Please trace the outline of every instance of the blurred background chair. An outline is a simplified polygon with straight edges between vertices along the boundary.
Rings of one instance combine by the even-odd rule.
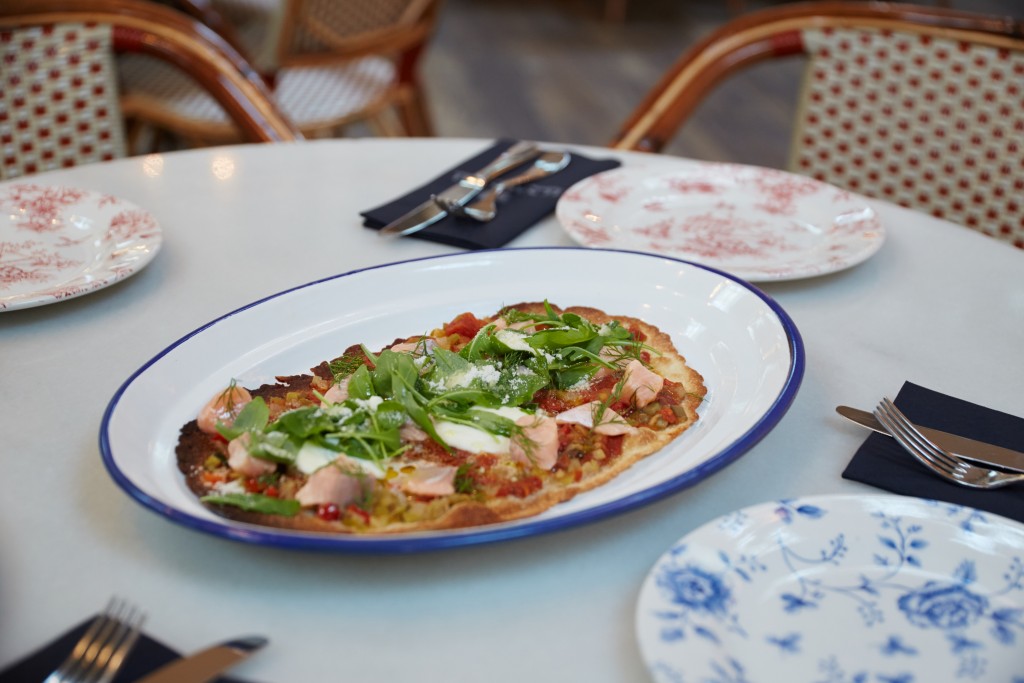
[[[434,31],[441,0],[171,0],[223,32],[226,39],[240,47],[265,78],[282,110],[306,137],[338,136],[355,124],[366,124],[375,135],[427,136],[434,134],[419,74],[419,62]],[[202,92],[187,74],[143,55],[126,55],[119,60],[124,82],[121,103],[125,114],[164,136],[172,136],[180,146],[200,146],[238,141],[239,132],[215,101]]]
[[[302,136],[277,109],[261,79],[224,40],[197,22],[177,12],[135,0],[4,0],[0,7],[0,178],[7,179],[52,169],[118,158],[126,155],[126,133],[118,102],[118,83],[113,54],[122,52],[143,53],[172,64],[192,75],[198,85],[226,110],[245,140],[259,142],[298,140]]]
[[[1024,37],[1020,21],[937,8],[895,4],[827,1],[786,5],[748,13],[727,23],[683,54],[629,116],[610,145],[615,148],[659,152],[716,85],[741,68],[770,59],[802,55],[807,61],[792,133],[789,169],[864,195],[884,199],[954,221],[1024,248]]]

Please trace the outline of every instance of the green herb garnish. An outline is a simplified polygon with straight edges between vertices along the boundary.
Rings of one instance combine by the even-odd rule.
[[[260,513],[287,516],[295,516],[301,509],[301,505],[297,500],[276,498],[260,494],[236,493],[228,493],[228,494],[212,495],[205,496],[200,499],[204,503],[233,506],[248,511]]]

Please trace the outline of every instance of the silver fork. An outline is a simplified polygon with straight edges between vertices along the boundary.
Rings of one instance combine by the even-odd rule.
[[[898,442],[924,465],[940,476],[955,483],[971,488],[988,489],[996,488],[1024,481],[1024,474],[1016,474],[998,471],[976,466],[965,461],[938,446],[924,436],[888,398],[884,398],[874,412],[875,416]]]
[[[571,156],[564,152],[545,152],[539,156],[531,167],[519,175],[497,183],[474,202],[468,205],[462,205],[457,202],[434,196],[434,201],[443,209],[450,213],[471,218],[481,222],[491,221],[497,214],[497,198],[508,189],[547,177],[563,169],[569,163]]]
[[[63,663],[46,678],[43,683],[110,683],[139,637],[145,614],[130,604],[117,598],[112,598],[101,615],[92,622]]]

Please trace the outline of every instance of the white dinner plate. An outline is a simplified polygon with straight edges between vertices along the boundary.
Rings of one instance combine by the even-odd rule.
[[[983,681],[987,683],[1021,683],[1024,663],[1024,525],[999,516],[956,505],[894,495],[837,495],[801,498],[757,505],[723,516],[683,537],[657,561],[642,587],[637,606],[637,638],[647,666],[655,681],[762,681],[918,683],[945,681]]]
[[[742,455],[776,425],[795,396],[805,366],[802,343],[793,322],[775,302],[748,284],[712,270],[657,255],[573,248],[482,251],[403,262],[352,272],[286,291],[226,315],[170,345],[127,380],[111,400],[101,426],[102,459],[116,482],[140,503],[185,526],[238,540],[288,547],[364,552],[407,552],[520,537],[593,521],[655,500],[701,480]],[[589,305],[612,314],[642,318],[667,332],[692,366],[702,374],[709,391],[698,424],[660,452],[642,461],[608,484],[527,520],[463,530],[376,537],[304,533],[260,527],[227,520],[205,509],[189,491],[176,466],[175,449],[180,428],[195,417],[202,406],[233,379],[243,386],[258,386],[278,375],[301,373],[359,342],[378,349],[402,337],[432,329],[464,311],[490,316],[505,305],[546,299],[561,306]]]
[[[44,186],[28,183],[0,186],[0,311],[38,306],[80,296],[110,285],[135,273],[149,263],[159,250],[162,238],[159,225],[151,214],[122,199],[76,188]]]
[[[885,234],[878,217],[862,197],[804,176],[768,168],[680,159],[676,164],[635,165],[600,173],[578,182],[563,194],[555,211],[562,226],[575,241],[586,247],[609,247],[651,252],[690,260],[725,270],[752,282],[797,279],[835,272],[863,262],[880,248]]]

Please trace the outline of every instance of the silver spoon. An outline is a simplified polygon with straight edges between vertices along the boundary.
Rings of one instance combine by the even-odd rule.
[[[508,189],[547,177],[565,168],[571,158],[570,154],[565,152],[546,152],[541,154],[530,168],[524,172],[507,180],[499,182],[486,192],[478,199],[468,206],[462,206],[434,198],[442,207],[450,213],[469,217],[481,222],[491,221],[496,215],[496,202],[498,197]]]

